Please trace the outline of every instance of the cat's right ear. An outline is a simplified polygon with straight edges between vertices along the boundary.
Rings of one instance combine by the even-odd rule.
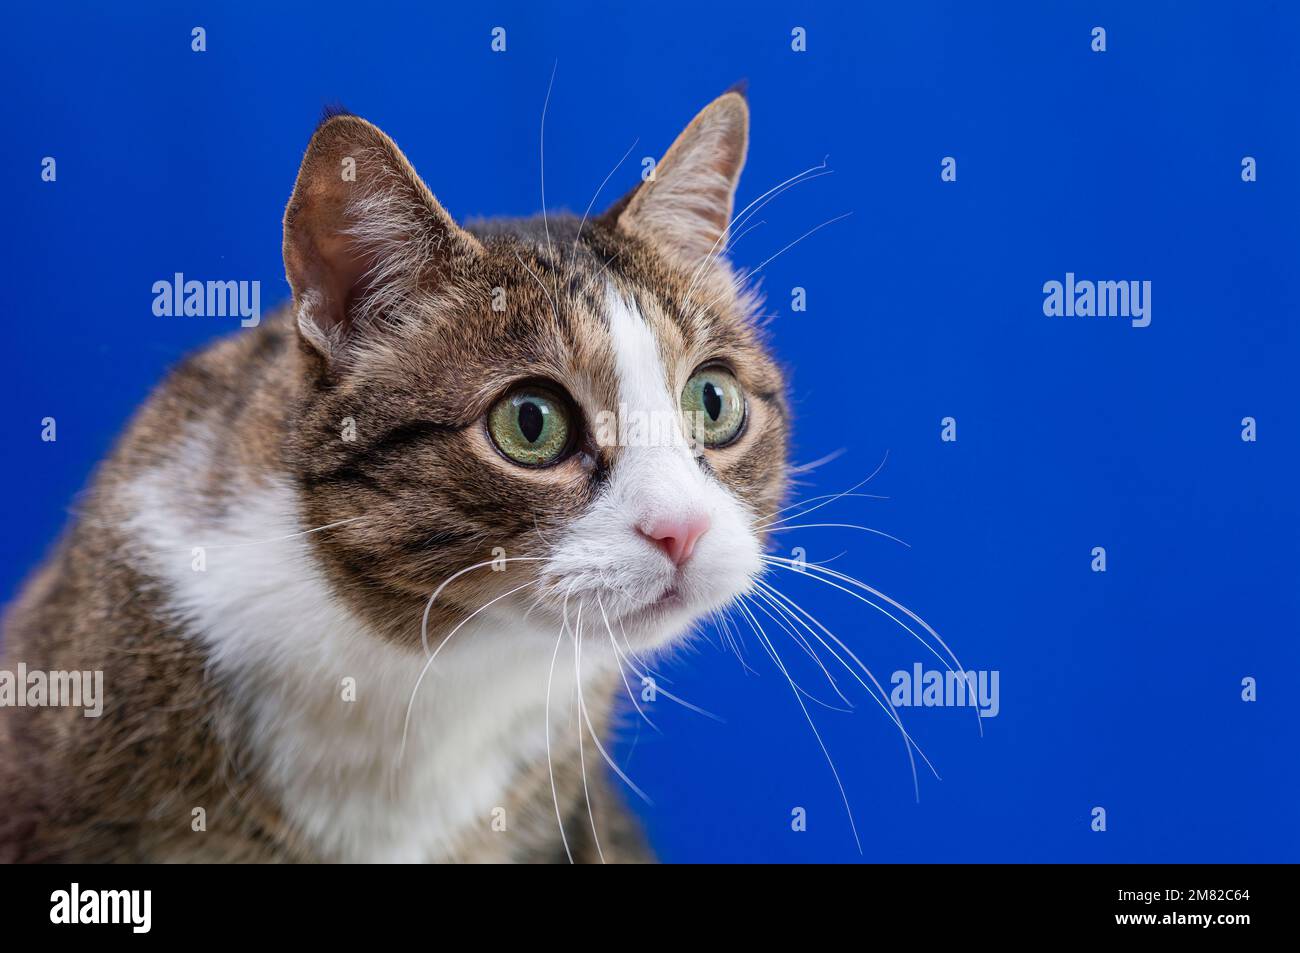
[[[357,116],[333,115],[319,125],[309,144],[284,219],[283,256],[300,333],[326,360],[336,358],[353,342],[374,331],[372,326],[383,323],[387,312],[418,288],[432,288],[462,260],[483,254],[480,242],[456,224],[427,188],[395,143],[376,127]]]

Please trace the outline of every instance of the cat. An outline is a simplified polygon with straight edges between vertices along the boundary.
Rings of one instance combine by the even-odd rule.
[[[788,411],[783,376],[756,325],[757,299],[723,257],[748,140],[749,106],[738,89],[713,100],[682,132],[647,178],[603,214],[456,224],[387,135],[354,114],[329,113],[312,136],[284,217],[284,259],[293,305],[183,361],[148,399],[97,474],[73,523],[6,615],[3,668],[104,672],[103,716],[58,707],[0,708],[0,856],[15,861],[428,862],[635,862],[655,859],[605,767],[618,698],[637,702],[645,660],[683,644],[699,621],[752,589],[763,565],[765,522],[787,492]]]

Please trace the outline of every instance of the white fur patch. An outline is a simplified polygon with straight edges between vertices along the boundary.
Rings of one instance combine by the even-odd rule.
[[[409,651],[377,637],[331,593],[304,537],[297,519],[294,495],[287,485],[241,493],[229,519],[217,527],[195,525],[176,487],[182,483],[180,467],[137,483],[132,533],[147,555],[145,568],[167,584],[170,606],[211,654],[211,664],[238,686],[238,702],[247,713],[264,778],[287,816],[326,857],[352,862],[416,862],[442,859],[466,830],[490,828],[493,807],[505,806],[509,785],[521,766],[546,758],[545,711],[548,674],[559,631],[525,631],[518,619],[485,612],[463,627],[438,656],[417,697],[405,750],[401,748],[408,701],[425,660],[421,650]],[[569,640],[561,648],[551,692],[553,734],[576,731],[572,702],[575,680]],[[193,546],[205,546],[206,571],[195,571]],[[344,701],[345,679],[354,679],[356,701]]]

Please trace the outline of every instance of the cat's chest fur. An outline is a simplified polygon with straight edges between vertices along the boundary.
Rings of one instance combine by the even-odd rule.
[[[559,632],[526,631],[520,620],[483,613],[459,630],[441,653],[410,702],[426,656],[377,637],[331,593],[311,555],[287,487],[271,485],[241,494],[222,522],[197,525],[173,489],[175,483],[162,471],[136,485],[130,529],[151,574],[162,582],[168,606],[207,651],[212,667],[232,685],[259,780],[289,824],[321,858],[349,861],[433,861],[457,858],[458,847],[481,836],[506,814],[521,767],[546,762],[548,707],[552,735],[574,731],[574,669],[571,654],[561,650],[552,668]]]

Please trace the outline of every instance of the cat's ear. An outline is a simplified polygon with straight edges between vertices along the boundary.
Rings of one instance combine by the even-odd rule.
[[[419,288],[432,287],[463,260],[482,254],[482,247],[474,237],[459,227],[436,200],[393,141],[376,127],[357,116],[333,115],[319,125],[309,144],[284,219],[283,255],[301,335],[326,358],[332,357],[386,316],[384,312]]]
[[[691,268],[707,256],[722,250],[731,218],[736,187],[745,160],[748,142],[749,110],[744,96],[739,90],[731,90],[712,102],[694,118],[655,167],[652,176],[606,214],[621,228],[660,247]]]

